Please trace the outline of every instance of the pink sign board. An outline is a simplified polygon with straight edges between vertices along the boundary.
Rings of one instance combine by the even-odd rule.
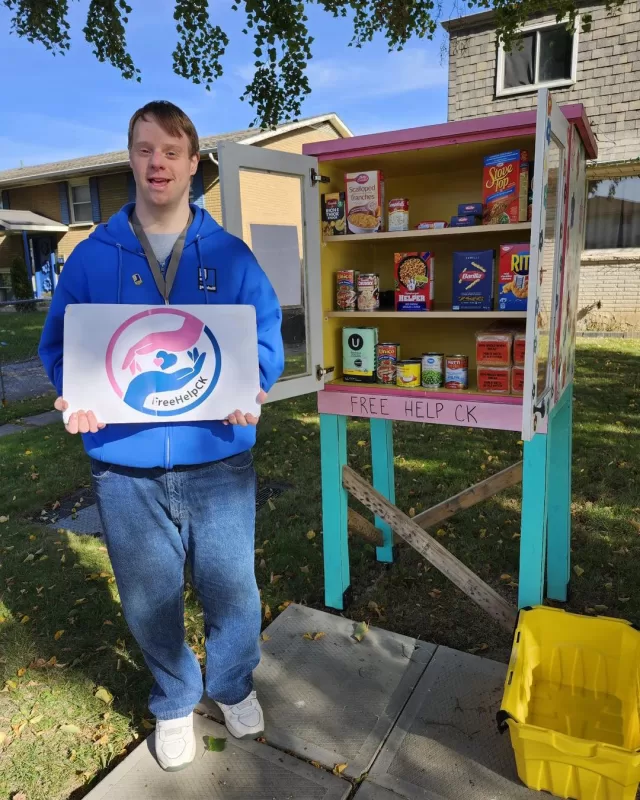
[[[357,417],[373,418],[499,430],[522,431],[522,404],[514,398],[504,398],[506,402],[488,401],[477,396],[466,398],[462,395],[425,395],[418,393],[414,395],[371,392],[356,387],[352,390],[341,387],[340,391],[325,390],[318,393],[318,408],[320,413]]]

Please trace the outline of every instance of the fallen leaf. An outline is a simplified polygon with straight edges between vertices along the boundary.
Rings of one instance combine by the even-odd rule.
[[[338,763],[340,764],[336,764],[333,770],[333,774],[337,775],[341,775],[347,767],[349,765],[346,763]]]
[[[113,622],[110,620],[104,620],[102,625],[113,626]]]
[[[611,590],[613,587],[613,583],[609,582],[604,584],[604,588],[608,590]]]
[[[415,517],[416,513],[416,509],[413,507],[412,506],[409,510],[409,517],[411,518]]]
[[[480,644],[468,649],[469,653],[473,654],[487,650],[488,648],[489,647],[487,643],[482,643]]]
[[[113,700],[113,695],[109,691],[109,690],[104,687],[98,687],[97,691],[93,695],[98,699],[107,704],[111,704]]]
[[[156,727],[154,723],[148,720],[143,718],[141,723],[143,728],[147,730],[152,730]]]
[[[0,731],[0,747],[4,743],[8,736],[6,732]]]
[[[77,606],[85,603],[86,602],[86,598],[79,598],[74,601],[74,606]]]
[[[309,565],[305,565],[305,566],[300,567],[300,571],[305,574],[309,573]]]
[[[269,605],[267,603],[264,608],[264,619],[269,621],[272,617],[272,613]]]
[[[260,639],[261,637],[261,641],[266,642],[270,640],[271,638],[268,634],[264,633],[262,633]]]
[[[28,724],[26,720],[24,720],[19,723],[14,725],[12,725],[12,731],[13,729],[15,736],[19,736],[27,725]]]
[[[4,683],[6,688],[16,690],[17,686],[16,682],[12,680],[8,680]]]
[[[38,715],[29,720],[29,724],[31,725],[35,725],[39,723],[44,717],[43,713]]]
[[[630,601],[632,599],[629,597],[620,597],[619,596],[618,601],[622,603],[626,603]]]
[[[19,677],[23,677],[26,673],[26,668],[22,667],[17,670],[17,676]]]
[[[221,752],[225,750],[226,746],[226,738],[217,738],[212,736],[208,736],[206,740],[206,749],[211,752]]]
[[[276,510],[276,508],[275,504],[271,498],[269,498],[267,502],[268,502],[268,506],[269,508],[272,512]]]
[[[500,580],[506,581],[510,581],[512,580],[512,576],[506,573],[505,573],[500,576]]]
[[[8,522],[9,521],[9,517],[4,515],[2,516],[0,516],[0,524],[3,524]]]
[[[437,599],[441,596],[441,590],[437,589],[434,589],[428,593],[432,598]]]
[[[316,535],[315,531],[311,530],[307,532],[306,537],[309,541],[310,540],[314,539]]]
[[[436,531],[436,535],[439,537],[445,537],[446,535],[446,531],[443,529],[439,529]]]
[[[364,621],[357,624],[353,634],[353,638],[360,643],[366,635],[370,626]]]
[[[65,632],[63,628],[62,630],[55,631],[54,638],[55,641],[59,640]]]
[[[303,634],[303,638],[309,640],[316,641],[326,636],[326,632],[307,632]]]
[[[98,746],[107,744],[109,740],[109,736],[108,734],[104,734],[98,739],[93,743],[97,746]]]
[[[585,570],[581,567],[579,565],[575,565],[573,568],[574,573],[579,577],[580,577],[584,574]]]
[[[278,608],[278,609],[281,613],[283,611],[291,605],[292,601],[288,600],[285,600]]]
[[[282,577],[282,575],[278,574],[274,574],[272,571],[270,579],[270,584],[274,584],[278,582]]]
[[[594,606],[595,610],[599,612],[603,612],[609,609],[608,608],[607,606],[602,604],[599,604]]]
[[[28,800],[27,796],[24,792],[20,792],[12,796],[12,800]]]
[[[30,617],[27,615],[26,615],[21,618],[21,624],[25,624],[29,622],[30,621]]]
[[[80,728],[76,725],[72,724],[65,724],[60,726],[59,730],[63,733],[76,734],[80,734],[81,732]]]
[[[319,762],[315,761],[310,761],[311,765],[312,765],[318,769],[322,768],[321,767],[321,765]]]

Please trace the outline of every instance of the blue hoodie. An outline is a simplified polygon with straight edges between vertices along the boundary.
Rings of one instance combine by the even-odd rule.
[[[248,247],[239,239],[224,231],[206,211],[191,205],[194,218],[188,230],[183,253],[170,297],[171,304],[246,304],[256,307],[261,387],[267,393],[285,368],[281,331],[282,313],[273,288]],[[128,222],[134,204],[128,204],[75,248],[61,273],[41,338],[39,355],[58,394],[62,394],[64,312],[69,303],[93,303],[163,305],[164,299],[157,288],[143,250]],[[201,464],[235,455],[254,446],[256,435],[255,427],[226,426],[217,422],[110,424],[96,434],[83,434],[83,443],[89,456],[109,464],[146,468]],[[215,269],[217,291],[204,290],[211,269]],[[132,277],[137,274],[143,278],[142,283]]]

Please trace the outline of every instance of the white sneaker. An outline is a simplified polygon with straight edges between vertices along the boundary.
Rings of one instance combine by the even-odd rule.
[[[217,703],[224,715],[226,727],[233,736],[238,739],[256,739],[264,734],[264,715],[254,690],[241,702],[232,706]]]
[[[168,720],[156,720],[155,746],[157,761],[165,771],[178,771],[184,769],[194,760],[196,753],[196,741],[193,728],[193,712],[190,716]]]

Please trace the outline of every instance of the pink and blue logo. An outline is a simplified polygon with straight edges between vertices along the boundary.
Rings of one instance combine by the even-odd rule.
[[[131,408],[154,417],[167,417],[182,414],[200,405],[211,395],[219,379],[221,367],[220,347],[210,329],[197,317],[175,308],[160,307],[141,312],[129,318],[116,330],[109,343],[106,355],[106,371],[112,390]]]

